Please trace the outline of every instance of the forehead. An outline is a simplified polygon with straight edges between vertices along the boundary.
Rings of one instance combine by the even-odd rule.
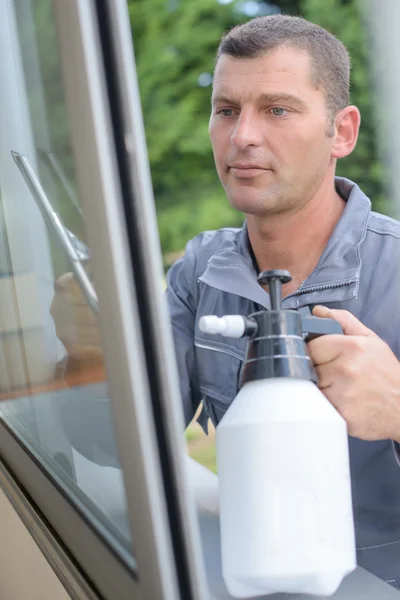
[[[307,52],[294,48],[282,47],[256,58],[237,58],[224,54],[218,59],[214,75],[213,86],[213,96],[234,94],[241,98],[258,96],[263,94],[278,93],[288,93],[300,95],[311,100],[314,95],[321,94],[312,79],[311,60]]]

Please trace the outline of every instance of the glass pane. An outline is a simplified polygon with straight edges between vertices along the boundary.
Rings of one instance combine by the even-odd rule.
[[[86,244],[85,221],[76,184],[74,164],[52,4],[50,0],[6,1],[6,17],[0,25],[1,50],[0,63],[3,85],[0,101],[1,126],[0,149],[0,360],[0,416],[61,487],[89,516],[106,537],[132,564],[130,531],[127,522],[124,487],[116,449],[98,322],[96,296],[91,279],[89,250]],[[68,297],[67,312],[52,302],[56,279]],[[86,351],[69,359],[67,352],[79,336],[85,335]],[[79,314],[88,323],[82,331]],[[71,271],[75,272],[75,280],[71,280]]]
[[[283,308],[311,310],[317,303],[349,311],[382,338],[399,358],[397,314],[399,225],[388,217],[399,218],[399,150],[398,119],[400,90],[397,78],[399,2],[336,0],[325,2],[310,0],[199,0],[195,2],[155,0],[143,2],[132,0],[130,6],[139,80],[164,261],[182,395],[187,424],[186,437],[190,455],[216,472],[215,434],[236,397],[247,344],[245,340],[201,334],[198,319],[211,312],[245,315],[269,307],[269,296],[257,283],[258,269],[289,268],[296,277],[284,299]],[[359,564],[396,584],[400,577],[397,549],[400,489],[394,444],[387,434],[397,439],[389,428],[373,439],[349,437],[354,516]],[[309,49],[319,81],[317,90],[324,95],[324,120],[317,125],[315,102],[308,105],[307,115],[314,115],[303,130],[306,137],[298,136],[297,106],[284,103],[293,92],[305,96],[297,78],[288,76],[288,63],[274,62],[274,48],[264,56],[262,52],[282,31],[282,20],[275,18],[276,29],[266,30],[264,41],[249,29],[243,39],[232,37],[219,72],[214,63],[220,38],[233,26],[263,15],[299,15],[324,28],[344,43],[351,57],[351,76],[348,82],[346,58],[325,61],[327,55],[315,31],[304,36],[300,47]],[[272,173],[241,173],[229,179],[230,167],[237,161],[239,167],[257,165]],[[327,208],[315,222],[306,209],[318,204]],[[290,46],[300,33],[292,20],[285,42]],[[210,103],[213,91],[221,97],[219,121]],[[247,228],[241,228],[246,212],[253,225],[253,248]],[[196,240],[185,254],[185,244],[206,230],[205,236]],[[295,57],[296,48],[291,48],[297,75],[302,55]],[[291,194],[284,190],[285,170],[291,180]],[[384,497],[371,497],[370,490],[385,490]],[[282,210],[288,197],[296,210]],[[351,105],[358,107],[362,124],[358,135],[358,113]],[[219,182],[213,158],[213,148],[220,177]],[[340,147],[328,145],[334,137]],[[309,158],[313,147],[315,162]],[[359,418],[364,414],[360,403]]]

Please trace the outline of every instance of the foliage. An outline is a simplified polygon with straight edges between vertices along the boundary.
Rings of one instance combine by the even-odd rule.
[[[212,0],[195,1],[191,0],[132,0],[129,4],[141,97],[144,114],[149,155],[155,193],[160,206],[170,205],[179,191],[189,188],[198,192],[205,186],[216,183],[208,136],[208,117],[210,109],[210,86],[199,86],[199,76],[211,80],[215,51],[222,32],[235,22],[231,7]]]
[[[188,196],[166,208],[159,211],[158,222],[160,237],[163,243],[164,248],[178,250],[183,248],[188,240],[188,233],[214,229],[218,227],[233,226],[240,227],[243,221],[243,215],[231,207],[222,191],[217,188],[209,188],[198,193]]]
[[[371,199],[375,210],[388,213],[391,207],[385,201],[383,181],[384,173],[383,167],[378,158],[376,113],[373,101],[373,93],[372,74],[369,65],[368,46],[370,45],[367,29],[363,21],[360,11],[361,4],[355,0],[326,0],[322,3],[318,0],[302,0],[302,16],[324,27],[343,42],[350,53],[352,64],[351,91],[351,102],[360,108],[362,123],[358,143],[352,154],[338,163],[337,174],[347,177],[356,182]]]

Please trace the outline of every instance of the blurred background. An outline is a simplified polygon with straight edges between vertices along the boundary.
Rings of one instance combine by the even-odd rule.
[[[227,226],[241,226],[243,216],[229,206],[215,172],[208,134],[208,125],[214,58],[221,34],[236,24],[257,16],[280,13],[299,15],[326,28],[346,45],[352,58],[352,79],[351,102],[359,107],[363,119],[359,141],[354,153],[339,163],[338,173],[356,181],[372,201],[374,209],[387,214],[395,214],[394,205],[388,200],[391,196],[389,179],[385,170],[389,168],[388,152],[382,142],[389,125],[378,94],[379,70],[384,64],[371,60],[373,43],[370,33],[371,16],[365,10],[367,3],[354,0],[285,0],[270,2],[259,0],[128,0],[148,148],[165,270],[183,253],[187,241],[201,231]],[[55,32],[45,19],[51,0],[36,0],[33,4],[37,35],[37,44],[45,98],[38,98],[33,85],[29,108],[34,116],[45,103],[51,138],[46,145],[51,147],[64,177],[64,185],[44,154],[40,168],[42,179],[53,188],[58,207],[66,225],[81,239],[85,239],[82,217],[63,196],[74,191],[68,188],[68,182],[75,182],[70,148],[65,145],[69,139],[68,124],[60,78],[52,75],[59,71],[59,60],[56,52],[48,52],[49,47],[56,48]],[[190,454],[215,471],[215,452],[213,432],[206,438],[198,425],[193,424],[186,433]],[[61,253],[55,265],[56,275],[69,270]],[[33,121],[42,132],[39,111]],[[24,22],[21,18],[20,26],[23,31]],[[30,43],[28,30],[26,40]],[[26,61],[29,54],[23,53]]]

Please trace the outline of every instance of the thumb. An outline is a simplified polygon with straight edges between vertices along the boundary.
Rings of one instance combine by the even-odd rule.
[[[372,336],[377,336],[374,332],[361,323],[355,316],[346,310],[336,309],[331,309],[321,305],[319,305],[314,307],[313,312],[313,316],[324,318],[330,318],[336,320],[341,326],[345,335]]]

